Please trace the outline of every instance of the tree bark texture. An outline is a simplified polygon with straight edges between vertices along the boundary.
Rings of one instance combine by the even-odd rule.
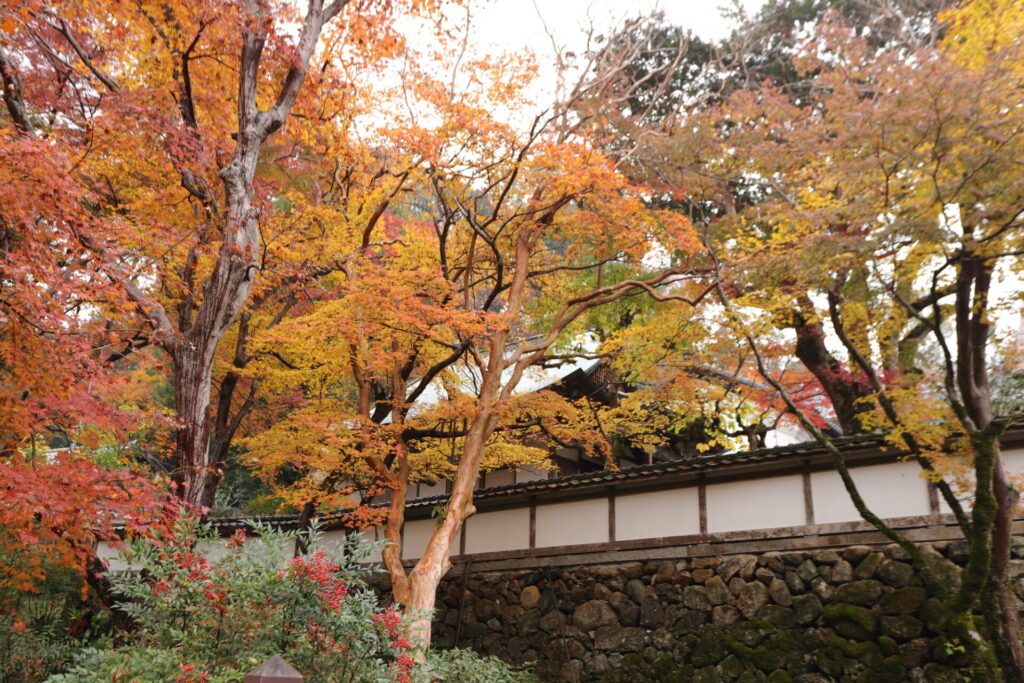
[[[269,109],[259,110],[257,103],[260,64],[267,37],[262,8],[256,1],[245,4],[252,21],[244,31],[240,63],[237,115],[237,139],[233,157],[219,172],[225,192],[224,236],[213,271],[202,289],[202,300],[187,330],[181,330],[169,349],[176,365],[173,374],[178,412],[177,446],[173,479],[179,486],[179,493],[188,504],[199,505],[212,500],[208,488],[213,472],[210,460],[210,403],[212,363],[217,346],[230,326],[237,320],[248,298],[259,263],[259,232],[257,209],[253,206],[255,173],[262,145],[284,122],[296,100],[324,24],[344,7],[345,1],[332,3],[325,11],[322,0],[310,0],[292,62],[282,82],[276,101]]]

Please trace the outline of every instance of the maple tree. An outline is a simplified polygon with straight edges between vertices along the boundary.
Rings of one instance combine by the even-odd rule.
[[[108,595],[97,574],[100,567],[94,551],[96,544],[102,541],[116,547],[120,542],[120,532],[114,524],[120,522],[122,532],[133,534],[146,526],[151,519],[162,514],[165,497],[161,486],[144,473],[125,469],[109,470],[82,456],[62,453],[50,462],[16,458],[0,463],[0,488],[4,493],[4,501],[0,506],[0,564],[3,570],[0,582],[0,606],[20,593],[35,591],[52,567],[65,567],[78,571],[101,599]]]
[[[844,21],[864,44],[864,50],[897,52],[935,45],[946,24],[937,20],[937,12],[951,4],[943,1],[867,2],[849,3],[791,1],[769,4],[752,16],[737,15],[739,22],[731,36],[711,45],[666,24],[658,14],[629,21],[589,55],[590,82],[601,85],[575,104],[581,116],[589,118],[603,145],[629,175],[666,190],[653,201],[682,212],[705,227],[710,240],[727,240],[730,235],[718,233],[721,218],[763,201],[772,184],[746,174],[744,147],[723,146],[714,134],[723,100],[738,92],[737,97],[772,86],[775,104],[787,103],[797,110],[814,106],[815,71],[802,62],[808,36],[817,30],[815,24],[828,18]],[[825,416],[818,420],[830,430],[853,435],[861,429],[858,418],[868,387],[842,368],[843,364],[829,349],[826,330],[811,299],[797,296],[788,311],[780,311],[775,322],[797,334],[793,350],[802,368],[785,367],[794,387],[809,400],[818,401]],[[687,367],[709,379],[707,368],[731,386],[737,374],[749,376],[752,358],[735,348],[726,355],[707,355]],[[685,197],[675,197],[676,187],[686,187]],[[762,404],[772,400],[762,395],[758,399]]]
[[[75,260],[90,262],[85,279],[91,286],[114,285],[101,310],[117,322],[107,330],[116,360],[146,347],[159,347],[169,356],[177,420],[173,472],[181,497],[193,503],[208,502],[217,473],[211,462],[210,431],[223,433],[224,423],[210,420],[211,375],[218,346],[235,323],[268,262],[268,235],[260,225],[273,209],[274,194],[287,184],[289,168],[299,163],[316,127],[363,112],[367,101],[353,83],[383,62],[399,43],[394,17],[412,11],[430,11],[433,3],[310,1],[302,12],[287,2],[210,2],[153,6],[115,2],[75,3],[5,3],[2,68],[7,119],[2,133],[5,143],[34,146],[59,181],[47,177],[31,196],[39,199],[58,189],[61,203],[46,216],[46,205],[29,205],[16,229],[52,251],[30,257],[41,263],[60,262],[58,273],[74,276]],[[57,232],[67,248],[34,232],[36,226]],[[15,174],[21,161],[7,157]]]
[[[46,464],[20,461],[49,432],[91,447],[161,422],[160,410],[138,397],[168,365],[174,403],[173,477],[186,501],[207,506],[233,453],[244,448],[246,462],[308,521],[319,509],[389,497],[385,507],[353,506],[352,526],[385,525],[383,560],[419,645],[430,642],[429,613],[455,537],[473,512],[473,488],[483,470],[545,463],[548,445],[572,443],[606,455],[614,438],[652,449],[669,432],[692,428],[709,448],[763,444],[768,420],[797,421],[829,450],[862,516],[909,552],[946,608],[946,633],[969,648],[991,677],[1018,678],[1024,664],[1007,570],[1016,491],[1000,465],[999,435],[1011,423],[996,418],[989,385],[996,278],[1022,268],[1022,199],[1020,2],[975,0],[933,22],[899,23],[899,3],[866,35],[837,20],[819,25],[819,38],[801,46],[798,27],[822,13],[818,4],[774,4],[720,49],[635,21],[588,60],[589,73],[552,112],[534,116],[526,100],[533,67],[520,57],[476,58],[442,29],[431,53],[412,53],[395,26],[398,16],[433,13],[440,3],[359,1],[165,3],[162,7],[97,0],[78,4],[4,2],[0,59],[5,111],[0,127],[0,440],[6,485],[17,500],[34,501],[46,491],[76,489],[61,508],[40,516],[37,505],[6,507],[4,548],[53,539],[9,576],[27,586],[47,562],[86,566],[89,545],[108,531],[68,519],[78,510],[86,520],[145,515],[154,496],[144,480],[71,455]],[[970,543],[971,557],[958,588],[946,586],[934,560],[865,507],[831,437],[880,429],[933,480]],[[588,334],[640,390],[608,409],[573,404],[549,392],[520,393],[544,365],[594,353]],[[400,559],[408,484],[450,478],[453,489],[421,558],[408,572]],[[953,481],[959,475],[973,495],[974,509],[964,509]],[[977,603],[987,624],[983,634],[971,619]]]
[[[353,521],[365,526],[382,520],[388,542],[382,554],[396,600],[413,616],[411,635],[423,645],[430,641],[430,613],[439,581],[448,568],[451,543],[473,511],[472,492],[481,470],[544,462],[547,442],[570,441],[600,452],[607,444],[563,399],[551,393],[516,394],[525,377],[534,377],[555,346],[572,348],[581,315],[634,291],[657,299],[691,301],[710,291],[695,284],[690,259],[698,246],[686,218],[646,206],[643,187],[633,186],[571,125],[565,126],[563,110],[535,117],[527,131],[515,125],[532,72],[507,57],[473,59],[459,53],[461,68],[447,55],[437,55],[444,68],[409,71],[399,93],[409,113],[378,132],[375,153],[350,157],[322,171],[321,187],[328,187],[315,204],[295,196],[289,220],[313,221],[331,234],[331,249],[306,300],[282,320],[253,337],[247,371],[280,407],[273,424],[244,441],[249,462],[288,500],[311,514],[314,508],[342,503],[352,495],[391,491],[387,510],[354,513]],[[402,525],[409,482],[450,478],[451,497],[420,560],[408,573],[402,563]],[[661,269],[646,268],[641,261],[656,246],[673,259]],[[605,273],[596,284],[575,276],[585,271]],[[431,74],[455,70],[456,76],[446,83]]]
[[[995,281],[1019,272],[1024,208],[1019,164],[1022,128],[1019,79],[1022,57],[1015,33],[1021,10],[1019,3],[973,2],[940,17],[949,29],[939,44],[876,46],[844,23],[824,23],[792,61],[804,85],[798,98],[787,86],[770,83],[739,89],[717,102],[667,118],[632,151],[632,158],[671,187],[686,186],[690,202],[683,207],[706,225],[703,235],[720,281],[715,303],[703,315],[740,344],[706,358],[731,359],[768,386],[758,401],[782,407],[828,450],[861,516],[912,555],[930,589],[944,598],[946,633],[971,651],[979,668],[993,679],[1017,680],[1024,669],[1015,600],[1006,577],[1017,494],[1000,461],[999,436],[1015,419],[997,419],[989,389],[994,321],[1000,309]],[[948,587],[935,560],[866,507],[832,439],[839,432],[883,430],[892,444],[916,460],[936,486],[970,544],[971,556],[959,586]],[[953,482],[966,471],[972,510],[961,504]],[[812,376],[816,392],[790,370],[794,356]],[[672,354],[680,366],[692,361],[691,346]],[[979,606],[986,628],[978,630],[971,614]],[[659,322],[660,311],[645,327],[657,333]],[[626,339],[645,334],[635,328],[622,333]]]

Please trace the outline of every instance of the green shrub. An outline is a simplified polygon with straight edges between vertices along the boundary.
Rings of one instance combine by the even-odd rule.
[[[329,683],[348,681],[409,681],[412,662],[402,631],[402,619],[396,611],[380,609],[376,596],[359,582],[356,563],[372,550],[364,545],[350,545],[341,559],[333,560],[317,547],[321,537],[315,529],[302,538],[310,552],[292,559],[291,544],[301,535],[256,526],[257,536],[247,539],[240,531],[227,542],[219,559],[209,560],[206,556],[217,541],[211,528],[181,514],[141,538],[128,542],[122,557],[134,571],[109,574],[114,593],[124,601],[117,606],[134,622],[134,629],[122,635],[123,645],[109,649],[84,649],[64,674],[51,677],[49,682],[137,681],[141,683],[172,681],[188,683],[241,681],[246,673],[272,655],[279,654],[310,681]]]
[[[431,651],[426,665],[417,668],[412,679],[418,683],[426,683],[436,681],[444,681],[448,683],[532,683],[537,680],[532,674],[515,669],[495,657],[480,656],[471,650],[461,649],[453,649],[441,651]]]
[[[0,683],[17,683],[41,680],[51,673],[59,670],[79,645],[67,633],[60,630],[50,623],[42,624],[28,624],[20,615],[9,614],[0,616]]]
[[[59,672],[69,659],[86,644],[97,640],[106,629],[106,614],[85,599],[81,576],[73,569],[51,565],[46,567],[46,578],[36,586],[37,592],[25,592],[6,599],[0,612],[0,683],[18,683],[42,680],[54,673]]]

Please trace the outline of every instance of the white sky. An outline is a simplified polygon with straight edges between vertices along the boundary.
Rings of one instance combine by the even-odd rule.
[[[570,45],[579,41],[586,26],[593,22],[596,27],[607,29],[625,20],[660,8],[670,23],[681,26],[706,39],[724,38],[729,32],[730,22],[722,16],[719,8],[726,4],[713,0],[631,0],[615,2],[611,0],[489,0],[478,5],[474,13],[479,40],[512,49],[528,47],[539,53],[551,50],[544,26],[551,30],[558,42]],[[764,4],[764,0],[740,0],[747,12],[752,12]]]
[[[668,23],[680,26],[705,39],[710,40],[727,37],[733,22],[722,16],[722,10],[731,0],[640,0],[518,0],[470,0],[470,42],[477,53],[491,53],[532,51],[537,57],[541,71],[535,101],[544,102],[553,94],[555,78],[553,41],[560,48],[580,51],[585,45],[585,37],[589,26],[606,32],[620,25],[622,21],[658,10],[663,12]],[[753,13],[764,4],[765,0],[737,0],[746,12]]]

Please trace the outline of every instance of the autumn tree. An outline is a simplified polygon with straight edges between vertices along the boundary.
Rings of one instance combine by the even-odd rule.
[[[879,49],[844,23],[824,23],[793,62],[809,86],[805,100],[797,101],[785,86],[739,89],[716,105],[677,114],[646,148],[649,162],[668,186],[686,186],[697,210],[709,210],[704,237],[720,278],[716,307],[706,313],[746,344],[763,379],[808,432],[828,449],[861,516],[912,555],[931,591],[944,600],[946,635],[970,650],[983,677],[1018,681],[1023,670],[1016,601],[1008,582],[1010,536],[1017,495],[1000,462],[999,437],[1017,416],[1001,420],[993,411],[990,382],[994,319],[999,315],[998,279],[1019,271],[1024,207],[1019,164],[1022,126],[1019,81],[1022,56],[1013,28],[1019,25],[1020,4],[980,2],[941,16],[949,33],[936,45]],[[971,556],[959,583],[950,587],[940,561],[888,525],[864,505],[825,421],[834,416],[843,432],[884,430],[893,446],[917,460],[938,489],[969,544]],[[795,356],[813,374],[828,400],[824,403],[797,396],[792,383],[781,372]],[[966,470],[973,509],[963,506],[950,480]],[[1010,275],[1012,296],[1019,298],[1019,287]]]
[[[473,58],[458,52],[436,56],[444,68],[408,69],[399,96],[407,114],[379,133],[374,153],[331,169],[331,191],[316,205],[295,206],[296,214],[311,217],[338,236],[334,269],[318,280],[321,296],[253,340],[254,371],[264,384],[293,402],[276,425],[245,443],[264,476],[293,478],[283,489],[294,503],[336,504],[362,482],[377,481],[392,491],[386,513],[384,563],[391,576],[394,596],[414,616],[413,637],[426,646],[437,586],[450,565],[448,549],[473,511],[473,490],[481,470],[541,461],[546,451],[521,445],[526,434],[537,440],[573,439],[600,449],[602,440],[584,426],[559,419],[566,402],[551,394],[522,396],[516,390],[557,347],[572,348],[581,314],[635,291],[658,299],[696,300],[709,291],[691,267],[697,244],[684,217],[644,206],[642,187],[632,186],[565,116],[564,108],[528,117],[523,95],[532,73],[516,57]],[[401,530],[409,481],[450,477],[453,491],[423,556],[408,573],[402,563]],[[656,247],[670,257],[657,268],[643,265],[643,258]],[[594,284],[575,275],[604,269],[608,276]]]
[[[943,34],[945,24],[936,20],[938,12],[951,4],[940,0],[894,2],[865,0],[856,2],[781,2],[768,4],[753,15],[736,14],[737,26],[728,37],[714,44],[706,44],[656,15],[627,22],[589,57],[591,92],[575,105],[602,138],[604,147],[630,176],[667,191],[651,200],[687,214],[713,241],[730,237],[717,232],[722,218],[760,202],[771,192],[770,183],[745,173],[743,154],[734,148],[732,162],[720,154],[714,139],[701,139],[713,131],[714,115],[699,118],[736,92],[753,92],[769,86],[795,108],[814,106],[815,68],[808,68],[801,56],[817,22],[830,18],[845,22],[871,52],[899,52],[933,45]],[[819,412],[830,430],[852,435],[861,429],[857,417],[867,386],[842,370],[843,362],[828,348],[827,331],[812,300],[798,297],[790,310],[776,320],[796,334],[793,348],[802,368],[784,364],[799,393],[819,402]],[[735,366],[749,371],[752,358],[738,354],[705,358],[725,380],[724,388],[734,386]],[[677,187],[686,187],[685,198],[675,198]],[[681,125],[693,125],[688,134],[680,135]]]
[[[211,376],[217,348],[239,317],[267,263],[268,236],[262,229],[292,165],[301,157],[308,128],[351,115],[365,103],[354,84],[384,60],[399,42],[393,19],[410,9],[429,10],[430,3],[310,1],[300,13],[288,2],[210,2],[154,6],[119,3],[4,3],[2,68],[6,109],[4,139],[38,140],[37,151],[65,183],[61,201],[71,200],[73,210],[44,216],[45,206],[36,206],[35,224],[60,233],[73,247],[59,256],[67,273],[77,259],[87,259],[129,304],[111,306],[109,316],[120,321],[109,330],[117,359],[147,346],[161,348],[170,357],[177,423],[173,476],[184,499],[194,503],[207,502],[216,471],[210,464]],[[310,125],[284,124],[293,113]]]
[[[49,572],[61,568],[75,570],[102,600],[109,600],[109,593],[99,574],[101,567],[95,553],[95,545],[101,541],[116,546],[121,540],[120,532],[135,533],[154,517],[162,514],[165,497],[163,487],[145,473],[124,468],[112,470],[103,467],[86,456],[62,453],[49,460],[16,456],[0,463],[0,488],[5,496],[0,508],[0,609],[6,610],[18,595],[36,591]]]

